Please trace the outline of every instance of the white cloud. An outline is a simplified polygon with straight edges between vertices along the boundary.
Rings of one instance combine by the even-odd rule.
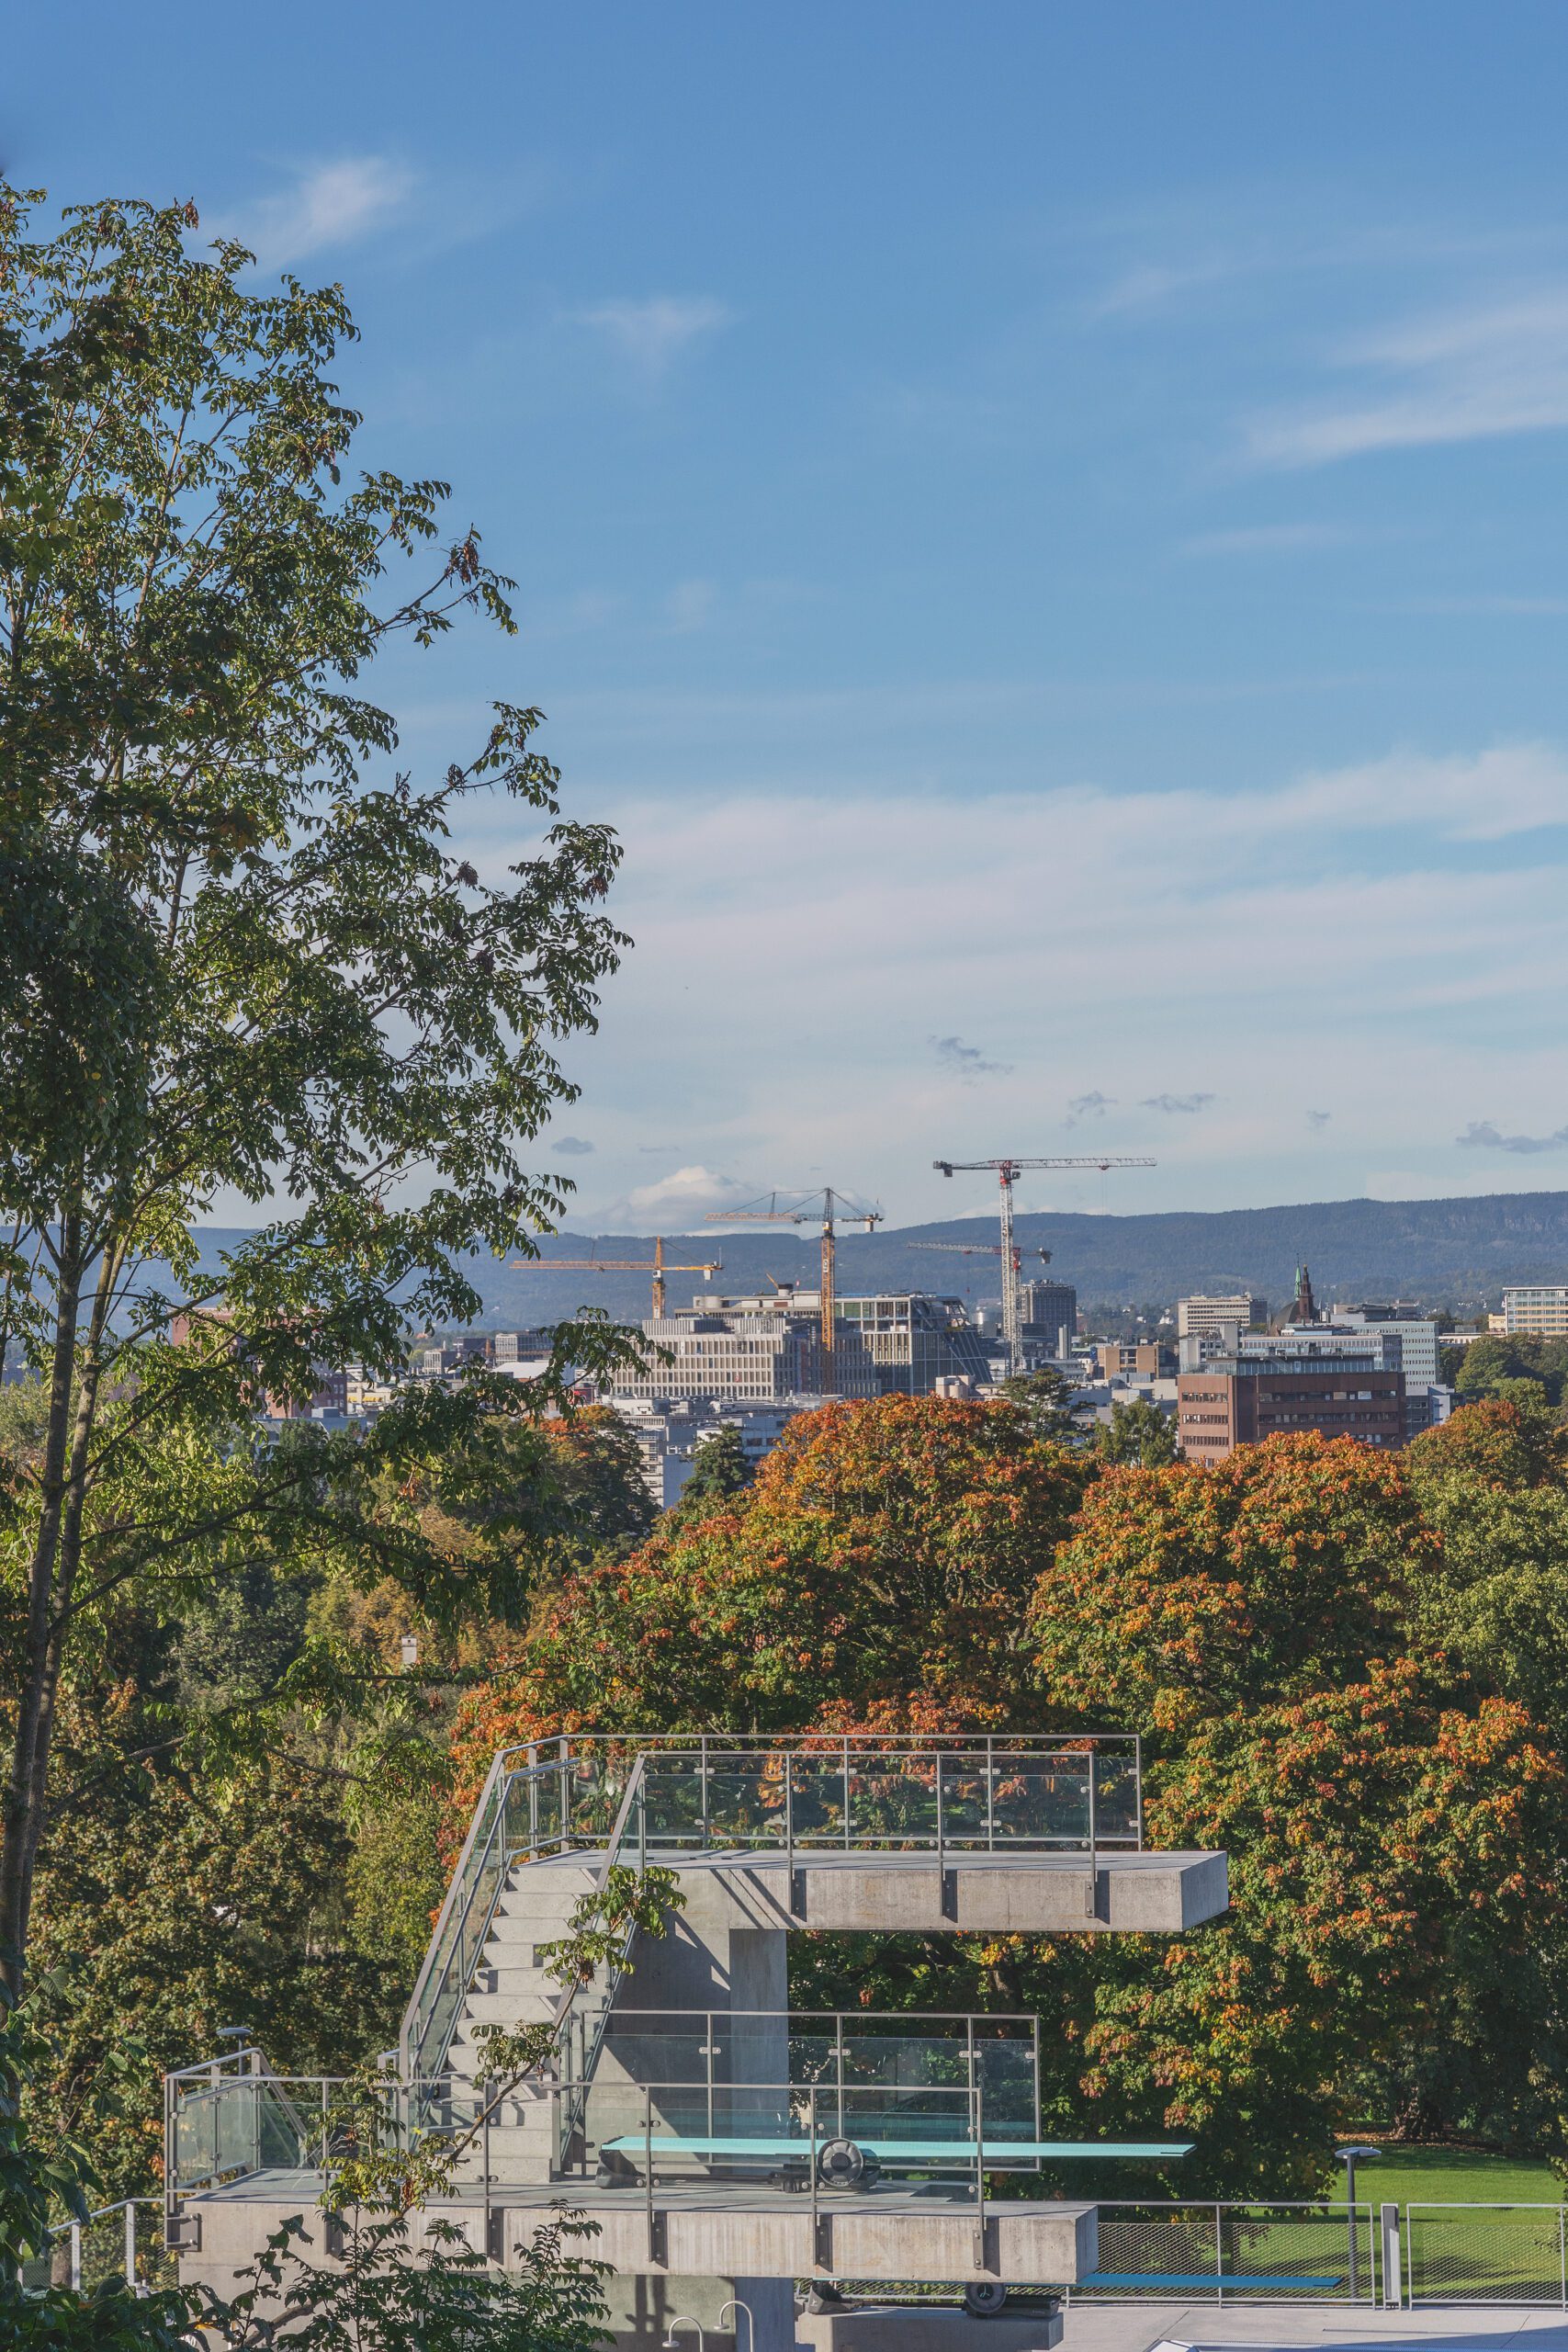
[[[1258,780],[1247,791],[1061,788],[891,798],[824,764],[807,791],[784,772],[721,799],[687,792],[616,798],[609,779],[636,752],[613,752],[590,805],[619,825],[627,854],[613,911],[637,943],[605,991],[600,1034],[571,1049],[599,1152],[597,1194],[624,1230],[692,1229],[706,1207],[739,1204],[764,1183],[821,1179],[882,1200],[891,1222],[987,1210],[995,1192],[978,1176],[943,1186],[931,1159],[1068,1152],[1087,1135],[1109,1154],[1153,1154],[1157,1169],[1053,1176],[1049,1198],[1058,1211],[1178,1208],[1388,1192],[1390,1170],[1424,1174],[1414,1193],[1483,1193],[1556,1164],[1454,1143],[1466,1120],[1497,1116],[1499,1134],[1550,1132],[1563,1091],[1557,1007],[1568,988],[1568,751],[1551,743],[1517,743],[1441,759],[1403,751],[1356,766]],[[1011,1068],[958,1088],[931,1044],[949,1037]],[[1163,1092],[1200,1086],[1216,1098],[1190,1117],[1144,1107]],[[663,1135],[673,1173],[648,1185],[637,1147]],[[516,845],[499,835],[483,852],[499,868]],[[1307,1105],[1333,1105],[1331,1124],[1307,1118]]]
[[[1424,447],[1568,427],[1568,288],[1553,285],[1517,299],[1427,316],[1346,345],[1338,356],[1339,365],[1372,379],[1373,388],[1361,400],[1325,401],[1254,417],[1246,431],[1246,456],[1258,466],[1295,469],[1379,450]]]
[[[321,250],[358,242],[403,209],[415,184],[412,173],[386,156],[365,155],[300,168],[291,187],[263,198],[214,224],[217,233],[233,236],[252,250],[260,267],[268,271],[292,266]]]
[[[596,1229],[638,1232],[694,1230],[709,1209],[738,1207],[752,1197],[755,1189],[699,1164],[686,1165],[652,1183],[632,1188],[626,1196],[573,1222],[592,1222]]]
[[[577,322],[601,333],[639,377],[651,385],[661,381],[678,357],[695,342],[728,322],[733,313],[716,298],[659,296],[640,300],[609,300],[575,312]]]

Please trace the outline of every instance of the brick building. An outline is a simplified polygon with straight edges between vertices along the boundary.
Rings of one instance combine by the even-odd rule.
[[[1224,1459],[1237,1448],[1277,1434],[1315,1430],[1327,1437],[1349,1436],[1383,1450],[1399,1450],[1406,1440],[1406,1414],[1404,1374],[1382,1366],[1381,1350],[1356,1356],[1345,1354],[1331,1363],[1304,1357],[1224,1357],[1198,1371],[1181,1373],[1177,1383],[1177,1435],[1181,1453],[1190,1461],[1212,1464]]]

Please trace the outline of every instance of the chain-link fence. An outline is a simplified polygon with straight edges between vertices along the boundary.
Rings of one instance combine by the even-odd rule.
[[[1543,2305],[1568,2310],[1568,2255],[1562,2206],[1412,2204],[1404,2209],[1406,2292],[1410,2304],[1480,2302]]]
[[[1254,2300],[1371,2303],[1383,2298],[1378,2225],[1371,2207],[1338,2208],[1319,2204],[1205,2201],[1162,2204],[1102,2203],[1099,2209],[1098,2267],[1069,2290],[1073,2301],[1213,2298],[1217,2302]]]

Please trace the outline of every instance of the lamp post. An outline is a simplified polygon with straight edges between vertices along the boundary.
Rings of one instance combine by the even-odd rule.
[[[1379,2158],[1382,2151],[1375,2146],[1358,2144],[1336,2150],[1336,2160],[1345,2165],[1349,2258],[1348,2277],[1350,2299],[1354,2302],[1359,2297],[1359,2256],[1356,2218],[1355,2183],[1357,2162]]]
[[[698,2344],[698,2352],[705,2352],[704,2330],[700,2323],[694,2318],[684,2315],[677,2315],[670,2321],[663,2346],[663,2352],[676,2352],[675,2330],[682,2325],[690,2325],[695,2332]]]
[[[749,2329],[748,2352],[756,2352],[755,2317],[749,2304],[739,2299],[730,2299],[721,2307],[718,2315],[718,2324],[722,2328],[727,2315],[745,2312]],[[739,2334],[737,2329],[737,2352],[740,2352]]]

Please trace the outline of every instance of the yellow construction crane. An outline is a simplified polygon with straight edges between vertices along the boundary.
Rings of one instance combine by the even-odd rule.
[[[1102,1173],[1111,1168],[1153,1167],[1157,1163],[1151,1158],[1117,1156],[1074,1157],[1000,1158],[965,1163],[937,1159],[933,1168],[950,1179],[956,1171],[990,1170],[998,1173],[1000,1189],[1000,1242],[1003,1336],[1010,1373],[1016,1374],[1023,1370],[1023,1351],[1020,1327],[1019,1256],[1013,1238],[1013,1186],[1020,1172],[1025,1169],[1079,1170],[1096,1169]]]
[[[746,1223],[785,1222],[797,1225],[819,1222],[821,1229],[820,1323],[824,1395],[835,1395],[836,1230],[839,1218],[863,1226],[869,1234],[883,1218],[883,1212],[853,1204],[829,1186],[785,1209],[777,1208],[777,1192],[768,1195],[765,1208],[760,1203],[745,1208],[707,1213],[708,1221]]]
[[[543,1258],[512,1261],[511,1270],[536,1272],[601,1272],[628,1271],[651,1272],[652,1282],[652,1320],[663,1320],[667,1306],[666,1276],[671,1273],[700,1272],[707,1279],[723,1268],[721,1256],[698,1263],[677,1264],[664,1260],[664,1237],[654,1237],[654,1256],[652,1261],[605,1259],[593,1254],[584,1259]]]

